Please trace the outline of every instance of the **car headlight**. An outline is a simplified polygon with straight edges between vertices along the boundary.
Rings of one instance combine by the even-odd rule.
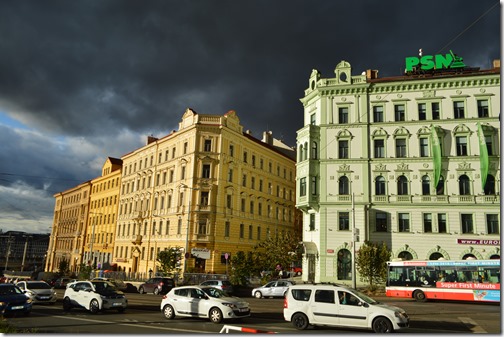
[[[233,309],[237,309],[238,308],[235,304],[226,302],[225,302],[221,304],[224,304],[222,305],[229,307]]]
[[[405,312],[403,312],[395,311],[395,316],[401,319],[407,319],[407,316]]]
[[[28,298],[26,302],[27,303],[32,303],[32,299]]]

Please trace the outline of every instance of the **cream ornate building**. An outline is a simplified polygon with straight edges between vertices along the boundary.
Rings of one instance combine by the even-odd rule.
[[[303,211],[303,237],[305,253],[303,278],[320,282],[334,281],[344,283],[359,282],[359,278],[352,275],[354,255],[364,241],[385,242],[392,252],[393,258],[414,259],[464,259],[470,257],[485,259],[500,258],[500,61],[495,61],[493,69],[481,70],[467,67],[432,71],[415,70],[396,77],[378,78],[376,69],[354,76],[350,63],[342,61],[335,68],[334,77],[323,78],[318,70],[313,70],[309,79],[309,86],[301,100],[304,108],[304,126],[297,133],[297,187],[296,206]]]
[[[245,132],[235,112],[231,111],[222,116],[199,114],[188,108],[182,117],[178,130],[160,139],[149,137],[146,145],[123,156],[123,166],[113,262],[123,271],[146,273],[157,268],[155,258],[158,252],[167,248],[178,248],[188,257],[181,262],[183,270],[189,272],[225,272],[229,258],[238,251],[248,251],[261,240],[280,232],[293,231],[295,223],[295,151],[273,137],[270,132],[264,133],[262,141]]]

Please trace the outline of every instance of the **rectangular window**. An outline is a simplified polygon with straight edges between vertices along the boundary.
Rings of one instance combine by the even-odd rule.
[[[487,152],[489,156],[493,155],[493,147],[492,136],[490,135],[485,135],[485,141],[487,149]]]
[[[419,103],[418,106],[418,116],[419,120],[426,120],[427,116],[426,109],[426,104],[424,103]]]
[[[211,150],[212,141],[209,139],[205,139],[204,142],[204,151],[206,152],[210,152]]]
[[[172,170],[174,169],[170,170],[169,182],[172,183],[173,183],[174,179],[174,170]]]
[[[250,214],[254,214],[254,201],[250,201]]]
[[[263,181],[261,178],[259,181],[259,191],[262,192],[263,190]]]
[[[244,224],[240,224],[240,234],[239,234],[241,239],[245,238],[244,237]]]
[[[339,230],[349,230],[350,226],[349,225],[349,212],[340,212],[339,215]]]
[[[454,116],[455,119],[460,119],[465,118],[464,109],[464,102],[460,101],[455,101],[457,102],[453,102]]]
[[[201,206],[208,206],[209,204],[209,192],[207,191],[202,191],[201,194]]]
[[[424,213],[423,216],[423,224],[424,232],[427,233],[432,233],[432,214],[430,213]]]
[[[248,159],[248,153],[245,151],[243,154],[243,162],[246,163],[247,163]]]
[[[259,225],[257,228],[257,240],[261,240],[261,228]]]
[[[243,174],[242,179],[242,186],[245,187],[246,187],[247,175],[245,174]]]
[[[348,108],[346,107],[341,107],[338,109],[339,123],[340,124],[348,124]]]
[[[477,103],[478,117],[481,118],[485,117],[489,117],[488,104],[488,100],[478,100]]]
[[[466,136],[457,136],[456,139],[456,146],[457,156],[466,156],[468,155],[467,146],[467,140]]]
[[[258,203],[258,215],[262,216],[262,203]]]
[[[186,178],[185,177],[186,167],[184,166],[183,168],[182,166],[181,177],[182,180]]]
[[[251,187],[249,188],[254,189],[255,189],[255,177],[251,177]]]
[[[312,176],[311,181],[311,185],[312,195],[316,195],[318,194],[317,183],[317,178],[316,176]]]
[[[398,228],[399,232],[410,232],[409,214],[407,213],[399,213],[398,216]]]
[[[312,231],[316,230],[315,229],[315,214],[310,214],[309,230]]]
[[[306,196],[306,178],[301,178],[300,181],[300,195],[301,197]]]
[[[385,153],[384,140],[382,139],[375,139],[374,142],[374,157],[377,158],[383,158],[385,157]]]
[[[244,212],[245,212],[246,208],[245,203],[245,199],[242,198],[241,201],[241,211]]]
[[[177,228],[177,234],[180,235],[182,231],[182,219],[180,218],[178,219]]]
[[[234,155],[234,145],[230,145],[229,148],[229,153],[230,157],[233,157]]]
[[[432,119],[435,120],[439,120],[440,118],[440,107],[439,103],[436,102],[431,104],[432,114]]]
[[[249,225],[249,240],[252,240],[253,238],[253,226],[251,225]]]
[[[376,224],[376,231],[379,232],[386,232],[388,231],[387,224],[387,213],[383,212],[378,212],[377,211],[375,220]]]
[[[210,164],[204,164],[203,167],[202,172],[203,170],[202,174],[202,178],[208,178],[206,179],[210,178]]]
[[[401,104],[399,104],[394,106],[395,120],[396,121],[405,121],[405,106]]]
[[[446,224],[447,224],[446,218],[446,214],[444,213],[438,213],[437,217],[438,221],[438,232],[441,233],[445,233],[447,232],[447,228]]]
[[[383,122],[384,120],[383,106],[374,106],[373,109],[373,118],[374,122]]]
[[[231,168],[229,168],[228,173],[228,182],[232,182],[233,180],[233,169]]]
[[[256,156],[254,155],[252,155],[252,166],[255,167],[256,163]]]
[[[198,234],[205,235],[207,234],[207,219],[200,219],[200,221],[198,223]]]
[[[461,224],[462,228],[461,229],[462,233],[466,234],[471,233],[471,234],[474,233],[473,230],[473,215],[471,214],[461,214]]]
[[[429,147],[428,138],[424,137],[426,138],[421,138],[419,139],[420,153],[420,157],[428,157],[429,155]]]
[[[349,154],[348,151],[348,140],[340,140],[338,143],[339,149],[338,158],[341,159],[348,159]]]
[[[183,154],[187,154],[188,148],[188,144],[186,141],[183,146]]]
[[[312,125],[316,125],[316,115],[315,113],[311,115],[310,116],[310,124]]]
[[[397,140],[396,138],[396,157],[399,158],[404,158],[407,156],[406,145],[406,139],[402,138],[398,138]]]
[[[232,209],[232,195],[227,195],[226,197],[227,201],[226,199],[226,205],[228,209]]]
[[[486,215],[487,229],[487,234],[499,234],[499,227],[498,214],[488,214]]]

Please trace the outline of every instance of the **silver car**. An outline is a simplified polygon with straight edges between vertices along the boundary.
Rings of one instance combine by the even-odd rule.
[[[201,283],[200,282],[200,286],[211,286],[222,290],[227,293],[231,295],[233,294],[233,287],[230,281],[226,280],[208,280]]]
[[[285,295],[290,286],[294,284],[293,282],[285,280],[278,280],[274,281],[271,281],[260,287],[254,288],[252,291],[252,296],[256,298],[271,297],[285,297]]]
[[[15,283],[21,290],[25,292],[25,295],[31,299],[33,304],[43,303],[54,304],[57,300],[57,295],[55,290],[47,283],[43,281],[22,281]]]

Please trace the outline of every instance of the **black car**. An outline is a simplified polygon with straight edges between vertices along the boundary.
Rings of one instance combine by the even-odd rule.
[[[139,286],[138,290],[140,294],[153,292],[155,294],[165,294],[169,292],[175,286],[175,282],[173,278],[159,277],[154,277],[149,279],[144,283]]]
[[[0,312],[2,315],[7,314],[20,312],[26,314],[24,315],[29,315],[32,309],[32,300],[26,296],[25,292],[18,287],[13,284],[9,283],[0,284]]]

